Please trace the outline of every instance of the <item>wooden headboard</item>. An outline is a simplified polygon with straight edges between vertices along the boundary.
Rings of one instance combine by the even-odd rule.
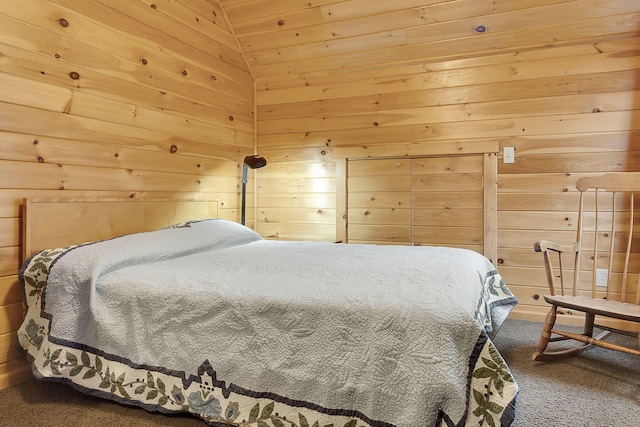
[[[195,219],[218,218],[218,201],[204,200],[136,199],[25,199],[23,210],[22,260],[43,249],[54,248],[110,238],[132,233],[150,231],[177,223]]]

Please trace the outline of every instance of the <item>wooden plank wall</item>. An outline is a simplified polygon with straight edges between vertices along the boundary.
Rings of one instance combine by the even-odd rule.
[[[254,83],[238,44],[220,6],[203,0],[80,0],[1,0],[0,5],[0,237],[0,390],[27,372],[23,356],[16,351],[15,334],[22,317],[21,298],[17,279],[19,265],[20,207],[22,197],[157,197],[218,199],[222,218],[238,220],[239,190],[242,158],[254,151]]]
[[[567,243],[574,235],[577,198],[574,183],[582,175],[640,170],[640,2],[625,0],[572,0],[344,1],[328,0],[314,1],[222,0],[256,79],[258,149],[270,162],[259,177],[257,231],[271,238],[332,240],[335,236],[333,224],[336,165],[344,158],[458,154],[471,146],[486,143],[515,148],[515,164],[498,163],[497,234],[498,268],[521,301],[514,315],[538,320],[547,309],[539,295],[546,289],[541,256],[533,252],[533,243],[540,238],[556,238]]]
[[[536,297],[543,289],[542,263],[531,247],[541,237],[569,240],[573,234],[576,196],[573,184],[578,177],[594,173],[640,170],[640,84],[640,1],[621,0],[251,0],[0,0],[0,238],[0,389],[25,366],[11,345],[22,312],[16,284],[21,197],[203,197],[219,199],[222,217],[238,219],[240,161],[255,149],[269,161],[268,167],[250,173],[251,180],[257,176],[258,232],[271,238],[334,240],[345,198],[336,182],[345,178],[344,158],[435,156],[474,153],[496,154],[478,147],[516,147],[515,164],[498,163],[496,212],[498,256],[499,269],[521,300],[516,316],[538,318],[546,309]]]

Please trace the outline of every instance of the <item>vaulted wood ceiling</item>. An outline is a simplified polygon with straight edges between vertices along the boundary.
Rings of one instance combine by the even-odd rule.
[[[592,40],[602,42],[603,26],[611,29],[606,37],[613,39],[638,30],[630,13],[630,0],[339,0],[219,0],[240,43],[251,71],[257,80],[304,74],[362,70],[397,65],[401,66],[457,58],[467,58],[568,44],[587,43]]]

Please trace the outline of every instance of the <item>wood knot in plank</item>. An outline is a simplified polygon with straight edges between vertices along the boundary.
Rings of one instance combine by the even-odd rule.
[[[79,73],[73,71],[69,73],[69,77],[74,80],[78,80],[80,77]]]
[[[60,18],[58,21],[59,25],[60,25],[65,28],[69,26],[69,22],[65,19],[64,18]]]

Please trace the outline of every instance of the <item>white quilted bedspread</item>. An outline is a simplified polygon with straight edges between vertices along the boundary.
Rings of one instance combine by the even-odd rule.
[[[50,322],[49,341],[153,371],[182,372],[187,377],[208,361],[218,381],[248,392],[284,398],[288,402],[356,412],[371,425],[428,426],[444,416],[456,423],[468,416],[470,358],[483,331],[492,330],[491,307],[511,306],[516,302],[489,261],[473,251],[439,247],[388,246],[266,241],[248,229],[223,220],[193,222],[189,226],[132,235],[83,246],[65,252],[52,262],[42,301],[42,313]],[[226,411],[220,422],[232,420]]]

